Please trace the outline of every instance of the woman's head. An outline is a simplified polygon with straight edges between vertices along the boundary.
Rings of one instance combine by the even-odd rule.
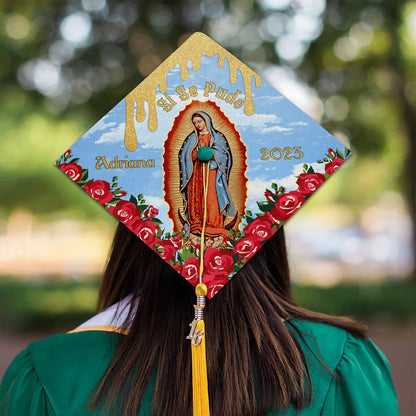
[[[156,280],[160,286],[165,286],[172,290],[176,291],[181,289],[181,293],[192,299],[194,295],[194,288],[171,267],[144,244],[129,230],[124,225],[119,224],[114,238],[112,251],[102,284],[100,295],[100,308],[106,308],[131,293],[135,295],[156,296],[156,293],[146,293],[154,288]],[[290,289],[289,270],[283,229],[279,231],[243,268],[209,303],[216,303],[216,299],[233,296],[239,297],[245,282],[238,282],[238,280],[248,281],[254,286],[262,287],[266,284],[273,290],[279,291],[280,295],[288,299],[290,298]],[[148,279],[154,285],[149,285]]]
[[[200,132],[207,132],[208,130],[207,122],[206,121],[202,114],[196,113],[195,112],[192,116],[192,122],[199,133]]]
[[[291,296],[288,264],[283,231],[281,228],[215,297],[207,302],[205,316],[207,363],[211,414],[216,415],[265,415],[270,408],[287,409],[290,404],[299,409],[307,405],[311,396],[309,373],[302,348],[289,329],[293,327],[296,332],[296,319],[317,321],[336,325],[360,336],[364,333],[362,327],[347,318],[337,318],[305,310],[294,303]],[[101,308],[106,308],[131,293],[138,302],[133,302],[128,319],[132,321],[130,332],[122,339],[110,365],[92,397],[92,407],[99,407],[104,401],[108,410],[121,409],[123,415],[132,416],[137,414],[151,379],[155,376],[152,415],[192,415],[192,393],[191,349],[186,337],[194,315],[192,306],[195,301],[195,290],[190,284],[123,225],[119,225],[114,239],[112,251],[100,290],[99,303]],[[290,318],[287,325],[282,322]]]

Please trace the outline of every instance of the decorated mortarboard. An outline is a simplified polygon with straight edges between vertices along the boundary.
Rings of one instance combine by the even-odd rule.
[[[195,319],[188,337],[192,340],[194,383],[201,391],[194,393],[194,415],[208,415],[206,388],[196,367],[205,365],[204,329],[202,320],[205,297],[212,298],[287,221],[348,157],[350,152],[328,132],[274,89],[252,70],[203,33],[195,33],[60,157],[57,164],[63,172],[128,228],[190,283],[196,287],[197,300]]]

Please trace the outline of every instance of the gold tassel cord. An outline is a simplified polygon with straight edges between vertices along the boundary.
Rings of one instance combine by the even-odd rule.
[[[204,258],[205,229],[207,216],[207,199],[208,191],[209,171],[207,172],[208,163],[204,163],[202,167],[203,167],[203,202],[204,206],[203,215],[203,220],[200,241],[200,262],[199,279],[199,283],[202,283],[202,278],[204,266],[203,260]]]
[[[191,330],[187,338],[191,340],[192,370],[193,396],[193,416],[210,416],[209,403],[208,384],[205,341],[205,326],[203,312],[205,305],[205,297],[207,294],[207,287],[202,281],[203,272],[204,240],[205,226],[207,215],[207,206],[208,184],[209,177],[208,164],[204,162],[203,167],[203,202],[204,206],[203,223],[201,234],[200,261],[199,282],[195,289],[197,300],[195,307],[195,317],[191,324]]]

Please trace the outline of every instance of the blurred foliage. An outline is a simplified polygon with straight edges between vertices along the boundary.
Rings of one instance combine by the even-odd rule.
[[[49,280],[45,281],[27,282],[5,278],[0,281],[0,303],[1,329],[16,332],[45,330],[68,331],[88,319],[94,314],[97,297],[97,278],[82,279],[82,282],[76,281]]]
[[[60,280],[31,283],[4,278],[0,282],[0,301],[1,331],[24,332],[44,330],[65,332],[74,328],[94,314],[97,297],[97,279],[93,277],[85,280],[68,282]],[[305,308],[333,315],[345,315],[368,321],[376,319],[405,321],[416,317],[416,287],[410,283],[405,281],[390,282],[361,285],[355,284],[341,284],[328,288],[313,286],[294,286],[294,299]]]
[[[195,30],[200,30],[208,34],[263,75],[270,83],[340,138],[350,142],[356,152],[353,160],[321,192],[321,198],[314,198],[310,205],[321,206],[331,200],[348,205],[357,216],[386,190],[396,190],[405,193],[415,224],[416,208],[416,109],[416,2],[409,0],[326,1],[322,0],[217,0],[139,1],[125,0],[114,2],[106,0],[20,1],[4,0],[0,6],[0,62],[1,92],[0,96],[2,136],[0,143],[0,184],[3,195],[0,206],[0,217],[6,218],[15,206],[23,205],[35,213],[46,216],[55,211],[66,212],[77,217],[94,217],[102,211],[84,199],[72,184],[56,173],[51,163],[94,123],[130,91]]]
[[[332,315],[349,316],[366,321],[376,319],[393,319],[402,321],[408,319],[416,317],[416,304],[414,300],[416,297],[416,289],[415,285],[408,281],[399,281],[389,282],[365,284],[352,284],[344,283],[325,288],[317,286],[295,286],[293,289],[293,295],[297,303],[310,310],[316,311]]]

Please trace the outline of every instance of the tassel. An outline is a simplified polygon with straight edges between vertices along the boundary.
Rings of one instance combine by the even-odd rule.
[[[209,408],[208,383],[206,358],[205,337],[205,326],[203,318],[203,309],[205,306],[205,296],[207,292],[207,288],[205,284],[201,283],[196,286],[197,304],[195,307],[195,320],[190,324],[191,330],[187,338],[191,340],[192,366],[193,398],[193,416],[209,416],[210,413]]]
[[[203,224],[201,232],[201,236],[199,282],[195,288],[197,300],[197,305],[194,305],[195,309],[195,317],[191,325],[191,330],[187,338],[191,340],[192,366],[193,400],[193,416],[209,416],[210,412],[209,407],[208,382],[206,357],[205,338],[205,328],[203,312],[205,305],[205,297],[207,294],[207,286],[202,281],[204,266],[203,258],[204,256],[205,228],[207,216],[207,200],[209,173],[207,163],[203,163],[203,201],[204,205]],[[201,161],[208,162],[212,157],[212,150],[208,147],[201,147],[198,151],[204,150],[204,157],[197,156]],[[211,154],[207,156],[207,150]]]
[[[207,377],[206,352],[205,345],[205,329],[204,320],[199,320],[196,322],[195,333],[201,334],[197,336],[201,339],[200,344],[196,346],[192,343],[191,347],[192,355],[192,368],[193,390],[193,416],[209,416],[208,382]]]

